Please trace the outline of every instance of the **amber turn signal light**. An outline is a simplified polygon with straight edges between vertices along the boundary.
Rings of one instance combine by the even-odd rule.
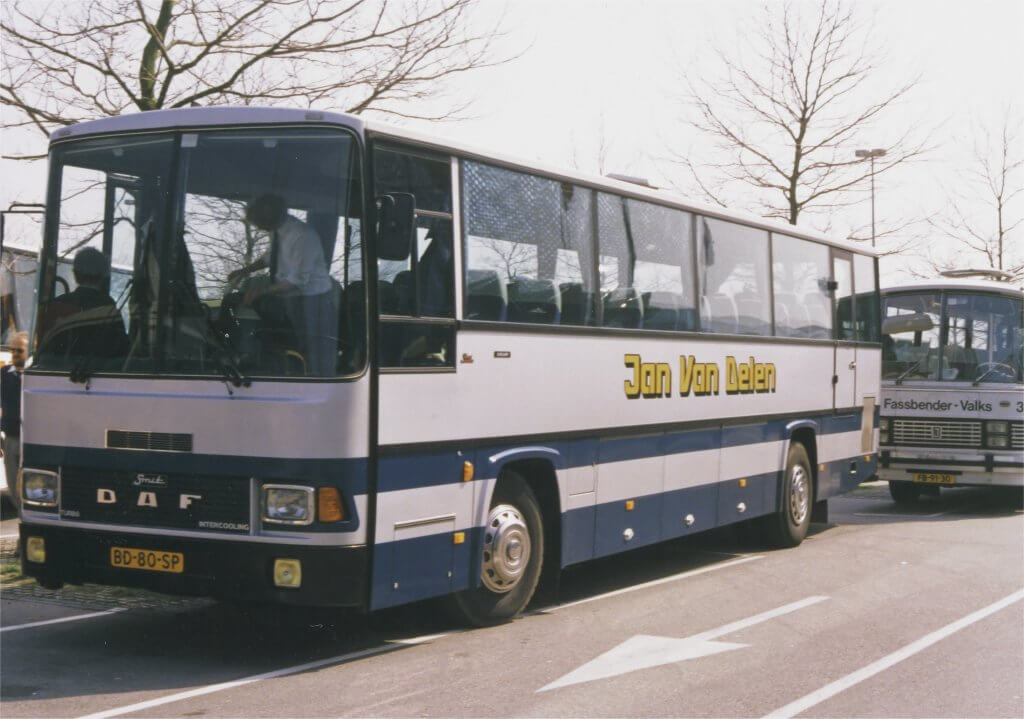
[[[317,508],[318,520],[321,522],[334,522],[341,521],[345,518],[344,511],[339,491],[333,487],[322,487],[317,490]]]

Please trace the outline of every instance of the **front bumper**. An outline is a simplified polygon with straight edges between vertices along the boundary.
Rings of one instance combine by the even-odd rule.
[[[1024,487],[1024,452],[984,452],[970,453],[937,451],[931,448],[925,449],[888,449],[882,448],[877,478],[888,481],[914,481],[914,474],[942,474],[953,475],[956,485],[975,486],[995,486]]]
[[[89,583],[139,588],[170,594],[309,606],[338,606],[366,608],[369,568],[368,551],[365,546],[326,547],[271,544],[248,542],[92,531],[23,523],[20,527],[21,544],[25,548],[29,537],[41,537],[45,540],[46,558],[44,563],[30,562],[22,551],[22,572],[46,586]],[[180,553],[184,556],[184,572],[178,574],[112,567],[110,561],[111,549],[117,547]],[[296,559],[302,562],[302,585],[297,588],[278,588],[273,583],[273,565],[276,558]]]

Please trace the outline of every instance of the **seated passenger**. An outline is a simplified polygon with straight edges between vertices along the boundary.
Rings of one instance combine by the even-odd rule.
[[[123,320],[114,300],[107,293],[110,276],[110,262],[100,250],[86,246],[75,255],[72,268],[77,289],[58,297],[40,309],[40,321],[44,331],[41,337],[39,354],[78,362],[84,359],[109,359],[125,357],[128,351],[128,340]]]

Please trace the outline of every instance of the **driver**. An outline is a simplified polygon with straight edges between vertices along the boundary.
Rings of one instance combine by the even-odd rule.
[[[308,375],[331,376],[335,371],[337,344],[335,325],[336,315],[332,300],[332,286],[320,237],[310,226],[288,213],[286,201],[278,195],[266,194],[251,200],[246,209],[246,221],[271,235],[271,249],[252,263],[229,273],[228,280],[232,282],[259,269],[270,267],[273,281],[268,285],[247,290],[243,302],[249,306],[265,295],[280,298],[298,338],[299,348],[305,358]]]

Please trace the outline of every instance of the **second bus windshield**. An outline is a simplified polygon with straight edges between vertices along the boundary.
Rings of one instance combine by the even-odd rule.
[[[1022,373],[1022,307],[1020,299],[988,293],[927,291],[890,294],[883,299],[883,378],[893,380],[977,381],[1001,383],[1021,382]]]

